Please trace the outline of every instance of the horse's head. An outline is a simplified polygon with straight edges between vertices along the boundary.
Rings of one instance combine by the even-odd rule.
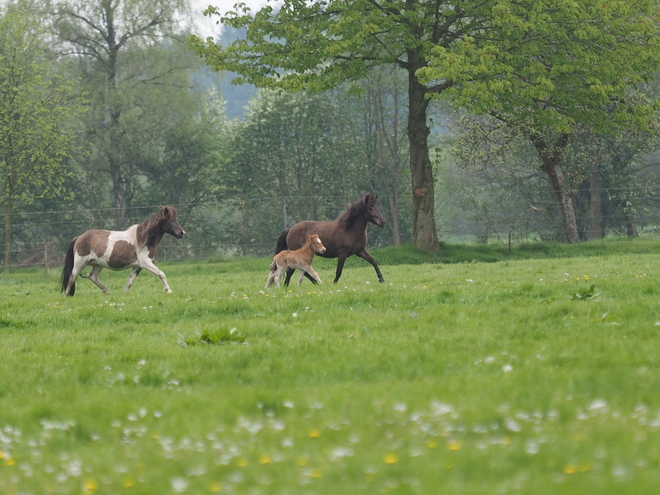
[[[164,232],[169,234],[173,236],[178,239],[181,239],[185,234],[185,230],[182,228],[177,219],[177,213],[175,208],[171,206],[167,206],[162,208],[162,227]]]
[[[309,236],[309,240],[311,243],[313,247],[315,252],[321,254],[325,253],[326,249],[321,240],[317,234],[313,234]]]
[[[386,219],[381,213],[379,205],[377,203],[377,196],[369,193],[365,195],[364,200],[365,205],[367,214],[367,221],[372,223],[381,228],[386,224]]]

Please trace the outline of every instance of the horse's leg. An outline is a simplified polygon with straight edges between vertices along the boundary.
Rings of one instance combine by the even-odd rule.
[[[163,285],[165,292],[172,293],[172,291],[168,283],[164,272],[156,267],[151,260],[145,260],[147,261],[142,260],[141,263],[142,264],[141,268],[145,269],[159,277]]]
[[[290,280],[292,276],[296,269],[288,268],[285,281],[284,284],[285,287],[288,287],[289,285]]]
[[[381,283],[385,282],[383,277],[376,261],[367,251],[366,248],[364,248],[355,255],[369,262],[374,268],[378,277],[379,282]]]
[[[299,272],[298,282],[298,286],[301,286],[302,282],[304,277],[307,272],[303,269],[300,269]]]
[[[344,264],[346,259],[346,255],[342,253],[338,255],[338,259],[336,271],[336,275],[333,283],[337,283],[342,273]]]
[[[309,273],[305,272],[302,274],[314,284],[315,284],[316,286],[317,282]]]
[[[284,267],[278,267],[275,273],[274,280],[275,280],[275,284],[278,289],[280,288],[280,281],[284,271],[287,267],[286,266]]]
[[[65,296],[73,295],[72,293],[72,289],[74,285],[76,279],[81,272],[87,264],[85,261],[84,263],[74,264],[74,265],[65,290]]]
[[[314,283],[319,282],[317,283],[322,284],[320,277],[316,271],[310,265],[305,269],[307,274],[314,278]]]
[[[104,294],[109,294],[109,291],[105,285],[101,283],[99,279],[99,275],[103,268],[103,267],[99,265],[94,265],[88,277],[95,285],[101,289]]]
[[[270,271],[268,276],[266,284],[264,288],[267,289],[268,289],[270,285],[274,282],[274,276],[275,276],[273,271]]]
[[[278,278],[279,269],[276,268],[275,270],[271,270],[268,277],[265,288],[267,289],[275,282],[276,278],[279,285],[279,276]]]
[[[141,271],[141,267],[135,267],[131,272],[127,281],[126,285],[124,289],[124,293],[127,293],[133,284],[135,280]]]

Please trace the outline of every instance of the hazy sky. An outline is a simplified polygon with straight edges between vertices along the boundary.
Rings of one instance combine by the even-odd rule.
[[[233,7],[239,0],[191,0],[192,5],[197,18],[197,34],[204,36],[217,36],[220,32],[222,26],[216,25],[218,19],[217,16],[210,18],[202,16],[202,12],[210,5],[219,8],[220,12],[225,12],[233,9]],[[278,0],[241,0],[254,11],[269,3],[276,5]]]

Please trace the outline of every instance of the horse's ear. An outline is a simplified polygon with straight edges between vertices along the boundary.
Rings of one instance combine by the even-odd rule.
[[[163,208],[163,216],[168,220],[176,217],[176,210],[171,206],[166,206],[164,207]]]

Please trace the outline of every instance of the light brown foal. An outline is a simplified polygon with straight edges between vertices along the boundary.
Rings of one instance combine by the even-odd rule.
[[[280,277],[290,269],[294,270],[296,269],[300,270],[298,285],[300,286],[305,273],[307,273],[320,284],[322,282],[319,276],[311,266],[312,261],[316,253],[322,254],[327,250],[317,234],[313,234],[308,236],[306,243],[299,250],[285,250],[278,253],[273,259],[270,265],[270,271],[265,288],[267,288],[274,282],[278,289],[280,286]]]

